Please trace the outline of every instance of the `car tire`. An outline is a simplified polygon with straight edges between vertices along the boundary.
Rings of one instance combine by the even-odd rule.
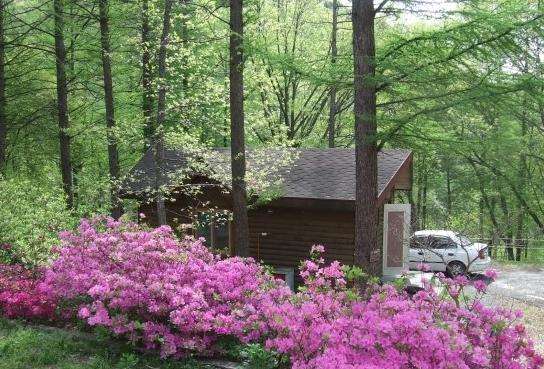
[[[466,272],[466,267],[462,262],[458,261],[451,261],[447,266],[446,271],[448,276],[452,278],[453,278],[460,275],[464,275]]]

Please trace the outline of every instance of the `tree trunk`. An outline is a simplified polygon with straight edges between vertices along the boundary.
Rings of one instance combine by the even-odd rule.
[[[114,101],[111,62],[111,53],[109,29],[108,8],[108,0],[99,0],[99,15],[101,46],[101,52],[103,71],[104,93],[105,108],[107,128],[108,152],[110,183],[111,214],[113,218],[118,219],[122,213],[122,206],[118,193],[120,173],[119,160],[117,141],[114,130],[115,126]]]
[[[418,229],[417,209],[416,204],[414,200],[413,190],[408,190],[406,191],[408,203],[410,204],[410,210],[411,214],[410,223],[410,231],[411,233],[417,231]]]
[[[165,203],[163,186],[164,186],[163,174],[164,168],[164,125],[166,113],[166,74],[167,70],[166,63],[167,49],[169,42],[169,36],[171,23],[170,19],[171,15],[172,0],[166,0],[164,4],[163,26],[162,31],[158,56],[158,82],[156,127],[153,131],[154,143],[153,147],[154,153],[155,184],[156,196],[156,206],[158,223],[161,225],[167,224]]]
[[[485,181],[479,169],[471,158],[466,158],[468,162],[471,166],[478,181],[479,188],[481,197],[480,199],[480,203],[487,208],[492,225],[491,239],[492,241],[490,247],[492,248],[491,252],[496,251],[496,241],[497,237],[501,238],[502,237],[499,224],[497,217],[495,213],[495,207],[488,195],[485,186]]]
[[[230,89],[230,110],[231,132],[231,159],[232,181],[233,219],[233,229],[236,255],[244,257],[249,256],[249,231],[247,209],[247,198],[245,177],[246,173],[244,121],[244,98],[243,69],[244,65],[243,56],[243,0],[230,0],[230,63],[229,67]]]
[[[527,113],[524,108],[520,122],[521,128],[521,134],[522,144],[520,145],[519,164],[518,174],[520,183],[519,184],[519,190],[523,197],[526,195],[527,179],[528,175],[527,158],[525,150],[528,146],[527,139],[528,130],[527,117]],[[522,251],[524,243],[523,237],[524,232],[525,210],[520,202],[518,200],[516,219],[516,235],[515,246],[516,248],[515,257],[516,262],[521,260]],[[523,98],[523,106],[527,106],[527,101]],[[527,72],[526,67],[524,72]]]
[[[428,181],[428,170],[426,166],[424,173],[423,172],[422,187],[422,196],[421,217],[421,224],[423,230],[427,227],[427,203]]]
[[[141,31],[142,53],[142,86],[143,90],[142,101],[142,108],[144,120],[144,138],[145,142],[144,147],[144,151],[145,151],[152,146],[153,139],[152,139],[154,123],[153,122],[153,94],[152,77],[151,54],[151,31],[149,21],[149,7],[148,0],[142,0],[142,26]]]
[[[189,47],[188,38],[189,40],[189,34],[188,23],[189,17],[188,4],[190,0],[181,0],[182,8],[182,15],[180,20],[181,34],[181,41],[183,52],[182,65],[183,69],[181,79],[182,77],[182,86],[186,94],[189,87],[189,61],[187,55],[187,51]]]
[[[355,264],[363,267],[368,272],[376,275],[381,273],[380,248],[378,241],[377,173],[377,156],[378,152],[376,138],[377,129],[376,112],[376,90],[374,78],[375,70],[374,7],[372,0],[353,0],[352,18],[353,30],[354,78],[355,149],[356,157],[356,192],[355,215]]]
[[[514,235],[512,226],[511,215],[504,194],[500,192],[501,188],[498,188],[500,204],[505,220],[506,225],[507,223],[507,228],[505,240],[505,249],[507,256],[508,260],[513,261],[514,259],[513,241]]]
[[[69,127],[68,104],[68,88],[66,74],[66,51],[64,37],[64,0],[54,0],[55,45],[57,90],[57,104],[59,132],[60,166],[62,176],[63,188],[66,195],[68,209],[73,209],[74,203],[73,178],[71,156],[71,138],[68,131]]]
[[[515,247],[516,247],[515,258],[516,261],[521,261],[521,257],[523,249],[524,243],[524,211],[522,207],[518,205],[518,211],[517,218]]]
[[[6,107],[5,80],[6,82],[5,73],[5,46],[4,23],[5,6],[6,8],[5,0],[0,0],[0,173],[2,173],[6,163],[7,134]]]
[[[484,199],[480,197],[479,203],[478,201],[479,206],[478,221],[479,237],[480,241],[484,239]]]
[[[421,165],[419,165],[416,174],[417,195],[416,200],[415,216],[417,229],[415,230],[419,230],[423,229],[422,226],[421,218],[422,200],[422,176],[421,169]],[[423,162],[424,158],[422,158]]]
[[[492,248],[491,253],[493,258],[497,258],[498,253],[502,237],[502,231],[495,227],[499,227],[497,222],[490,235],[491,240],[492,240],[491,244],[493,245]],[[490,213],[495,214],[496,203],[496,199],[497,198],[493,197],[490,200]]]
[[[451,168],[450,166],[451,164],[448,160],[446,170],[446,208],[447,210],[448,222],[450,222],[452,214],[452,198],[451,177]]]
[[[331,148],[335,147],[335,138],[336,134],[335,127],[336,123],[337,105],[336,99],[337,89],[335,83],[331,87],[329,95],[329,107],[328,130],[328,146]],[[332,7],[332,22],[331,45],[331,63],[334,67],[336,65],[337,57],[337,29],[338,7],[337,0],[333,0]]]
[[[520,192],[518,187],[518,183],[514,181],[497,167],[491,164],[486,162],[481,158],[477,157],[479,164],[485,167],[495,175],[499,178],[504,179],[505,183],[510,187],[511,191],[518,201],[522,206],[525,211],[531,218],[538,227],[540,232],[544,234],[544,223],[535,209],[531,208],[528,203],[524,195]]]

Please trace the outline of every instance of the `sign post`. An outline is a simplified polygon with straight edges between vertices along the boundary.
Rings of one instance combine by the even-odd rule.
[[[382,274],[385,281],[397,278],[403,271],[408,271],[408,252],[410,232],[411,216],[411,208],[410,204],[385,204],[384,208],[383,241],[383,267]]]

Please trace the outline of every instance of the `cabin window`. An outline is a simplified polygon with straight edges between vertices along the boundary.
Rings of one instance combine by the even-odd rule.
[[[273,271],[273,276],[278,279],[285,281],[286,285],[289,286],[292,291],[294,291],[294,268],[286,267],[276,267]]]
[[[216,250],[227,249],[229,248],[229,243],[230,235],[229,237],[230,221],[228,215],[222,214],[218,214],[207,212],[201,212],[197,214],[196,225],[196,233],[197,237],[202,237],[206,239],[206,245]]]
[[[210,215],[206,213],[202,212],[197,215],[195,230],[196,230],[196,236],[205,238],[208,244],[211,240],[211,236],[210,238],[211,233],[210,224],[211,224]]]
[[[225,220],[213,221],[210,226],[211,230],[211,237],[212,247],[216,249],[229,249],[229,226],[230,220],[226,219]]]

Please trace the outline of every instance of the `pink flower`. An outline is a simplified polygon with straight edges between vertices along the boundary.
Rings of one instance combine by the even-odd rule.
[[[485,292],[487,288],[487,284],[484,281],[480,280],[476,280],[473,284],[474,288],[479,292],[481,293]]]
[[[313,245],[311,249],[311,253],[313,254],[315,253],[320,254],[325,252],[325,249],[323,245]]]
[[[187,238],[180,241],[174,237],[170,227],[163,226],[151,231],[142,231],[137,224],[113,222],[107,219],[83,220],[77,232],[63,234],[63,246],[58,257],[46,273],[46,284],[52,287],[52,294],[66,305],[77,305],[78,317],[91,325],[106,327],[116,334],[124,335],[146,347],[159,349],[163,355],[181,355],[191,347],[203,351],[213,350],[219,337],[226,335],[236,337],[241,341],[258,340],[269,331],[264,314],[265,306],[274,305],[290,296],[291,292],[284,282],[275,280],[264,268],[251,259],[231,258],[223,260],[210,252],[201,241]],[[142,327],[152,327],[143,334]]]
[[[467,369],[535,369],[542,366],[544,360],[535,351],[517,312],[489,307],[478,300],[467,303],[463,300],[465,286],[473,285],[479,291],[486,289],[483,281],[471,282],[465,277],[449,279],[440,274],[436,275],[445,288],[438,293],[431,282],[425,283],[424,290],[411,297],[391,285],[373,285],[370,281],[362,294],[359,286],[350,284],[345,274],[357,274],[355,269],[346,268],[336,261],[326,264],[322,257],[323,246],[312,247],[311,260],[302,261],[300,271],[305,287],[293,294],[283,281],[278,281],[261,265],[250,258],[221,258],[211,253],[200,240],[189,238],[178,240],[168,226],[147,231],[132,223],[118,222],[106,217],[82,221],[77,231],[64,233],[58,256],[46,270],[31,271],[19,266],[0,266],[0,313],[6,316],[30,319],[53,316],[57,306],[72,306],[71,310],[60,312],[63,319],[78,317],[89,325],[99,326],[148,350],[167,356],[177,357],[190,354],[213,355],[222,352],[220,343],[225,338],[243,343],[258,342],[288,358],[293,369],[399,369],[411,368],[432,369],[462,368]]]
[[[0,264],[0,314],[10,318],[19,318],[41,320],[51,320],[55,319],[56,300],[51,297],[42,282],[43,275],[42,270],[31,270],[19,265],[8,265]]]
[[[78,312],[78,317],[84,319],[88,318],[91,314],[89,309],[85,306],[81,308],[80,308]]]
[[[417,269],[423,272],[429,272],[431,270],[430,266],[426,263],[420,263],[417,265]]]
[[[484,273],[485,276],[493,280],[496,280],[498,276],[498,272],[494,269],[487,269]]]

